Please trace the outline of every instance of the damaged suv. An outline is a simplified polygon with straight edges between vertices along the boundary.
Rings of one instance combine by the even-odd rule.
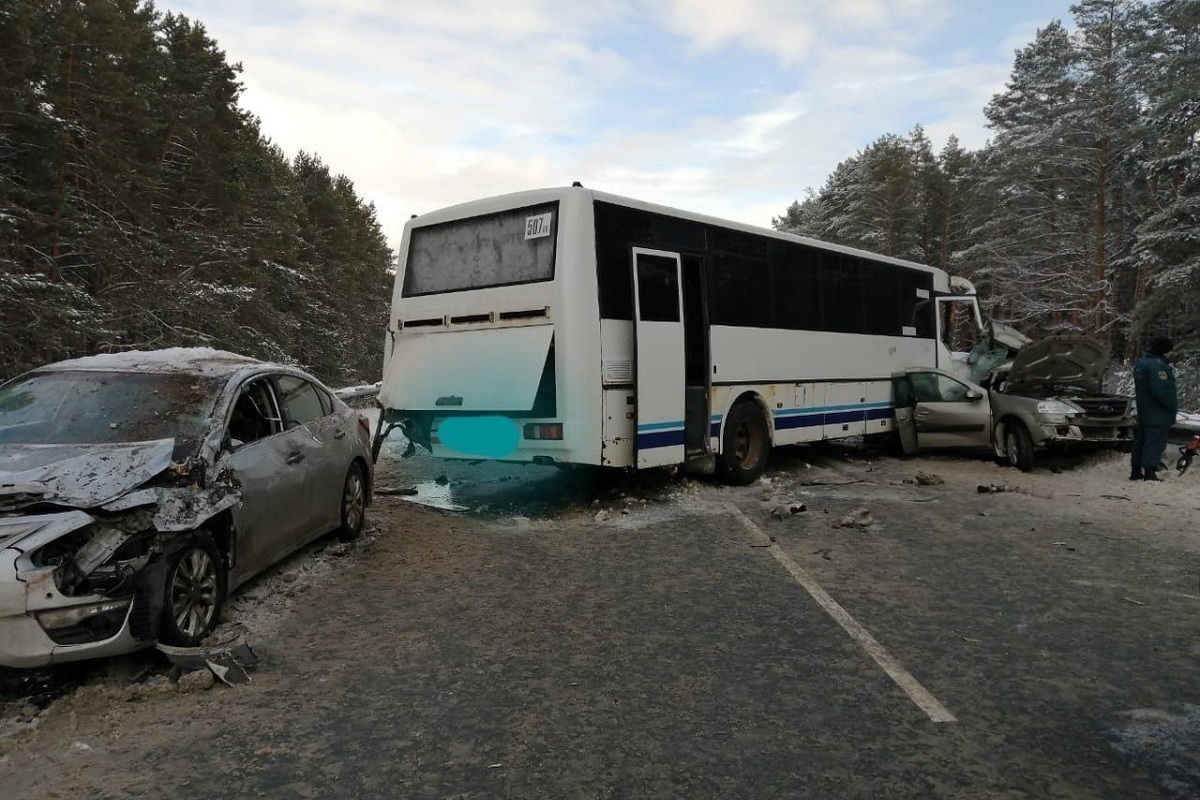
[[[197,646],[216,625],[226,593],[306,543],[336,529],[345,540],[360,534],[371,492],[370,423],[305,372],[212,349],[182,348],[89,357],[44,366],[0,386],[0,666],[25,667],[124,653],[162,641],[181,646]]]
[[[1002,358],[980,359],[989,368],[977,384],[949,371],[913,367],[893,376],[897,428],[904,453],[946,448],[991,449],[998,458],[1025,472],[1032,468],[1037,451],[1080,446],[1124,448],[1132,441],[1136,421],[1131,398],[1103,391],[1103,385],[1110,350],[1094,337],[1082,334],[1059,334],[1024,345],[1010,362]]]

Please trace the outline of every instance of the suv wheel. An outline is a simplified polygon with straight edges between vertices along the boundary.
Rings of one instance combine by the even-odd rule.
[[[1031,436],[1023,424],[1014,421],[1007,423],[1004,427],[1005,455],[1008,464],[1024,472],[1031,471],[1033,464],[1034,447]]]

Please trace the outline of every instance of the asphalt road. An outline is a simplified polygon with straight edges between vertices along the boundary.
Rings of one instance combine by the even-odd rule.
[[[193,694],[155,694],[120,703],[98,691],[60,701],[0,764],[0,783],[11,797],[628,798],[632,797],[973,798],[1200,798],[1200,692],[1195,681],[1198,551],[1129,537],[1119,524],[1025,495],[976,496],[973,474],[928,489],[901,482],[912,462],[805,472],[793,462],[767,484],[735,489],[688,481],[596,484],[573,476],[537,476],[538,507],[553,513],[448,514],[385,496],[371,514],[375,534],[339,562],[331,578],[301,594],[272,634],[255,644],[264,661],[250,685]],[[527,489],[498,479],[492,502],[521,511]],[[835,522],[860,508],[869,508],[869,525],[836,527]]]

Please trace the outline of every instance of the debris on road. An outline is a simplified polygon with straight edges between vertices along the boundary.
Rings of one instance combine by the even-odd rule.
[[[918,485],[927,486],[937,486],[944,485],[945,483],[944,479],[935,474],[920,472],[915,475],[915,480]]]
[[[416,486],[395,487],[388,487],[374,487],[373,494],[381,496],[410,496],[418,494],[418,490]]]
[[[853,527],[865,528],[871,526],[875,521],[867,508],[859,508],[844,516],[832,523],[832,527],[836,528]]]
[[[210,690],[215,684],[215,678],[213,673],[208,667],[190,671],[180,676],[177,686],[180,693],[190,693]]]
[[[247,683],[251,680],[247,670],[257,665],[260,660],[248,644],[242,643],[190,648],[176,647],[160,643],[156,647],[174,664],[187,672],[207,670],[227,685],[234,686]]]
[[[807,511],[807,504],[802,502],[800,503],[793,503],[783,506],[778,506],[772,509],[770,513],[771,517],[777,520],[782,520]]]
[[[856,484],[866,482],[859,479],[840,480],[821,478],[815,478],[798,481],[796,486],[839,486]]]
[[[1054,497],[1053,490],[1040,487],[1033,487],[1011,486],[1008,484],[978,484],[977,489],[978,494],[1001,493],[1012,493],[1025,494],[1044,499],[1050,499]]]

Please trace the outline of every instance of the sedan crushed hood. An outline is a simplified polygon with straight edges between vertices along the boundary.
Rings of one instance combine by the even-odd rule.
[[[86,445],[0,445],[0,511],[12,511],[40,502],[86,509],[102,506],[134,490],[170,467],[174,448],[174,439],[106,446]]]
[[[1056,335],[1035,341],[1023,347],[1016,356],[1009,372],[1009,385],[1015,387],[1059,390],[1071,387],[1090,393],[1100,393],[1110,354],[1109,347],[1093,336],[1073,333]]]

